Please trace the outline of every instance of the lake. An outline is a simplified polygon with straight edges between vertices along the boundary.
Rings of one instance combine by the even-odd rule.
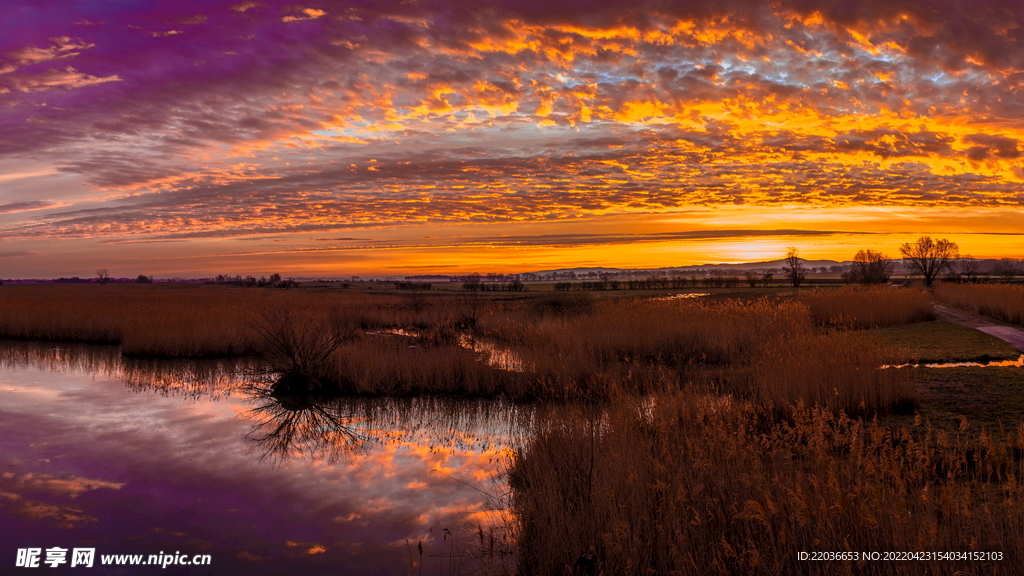
[[[241,361],[164,361],[122,358],[117,347],[0,341],[0,565],[6,574],[19,562],[31,561],[24,549],[39,548],[38,565],[50,572],[121,574],[494,574],[513,564],[506,527],[506,488],[502,474],[512,453],[538,417],[537,411],[501,402],[428,399],[311,401],[307,398],[279,398],[270,393],[269,380]],[[95,550],[93,570],[70,566],[75,548]],[[131,562],[136,554],[141,562],[208,561],[209,565],[100,565],[106,562]],[[44,562],[53,547],[69,551],[56,571]]]

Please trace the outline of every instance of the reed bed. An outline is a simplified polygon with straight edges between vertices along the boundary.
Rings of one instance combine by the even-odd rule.
[[[0,293],[0,335],[10,338],[120,344],[124,354],[174,357],[232,355],[248,353],[255,349],[256,340],[245,324],[245,311],[265,295],[254,291],[228,290],[217,287],[135,286],[14,286]]]
[[[593,300],[584,294],[557,294],[516,300],[475,295],[431,295],[425,299],[403,295],[293,290],[253,290],[216,286],[45,286],[0,290],[0,336],[119,343],[123,354],[144,357],[262,356],[268,371],[296,375],[300,386],[315,382],[344,393],[367,395],[410,395],[439,394],[526,399],[607,399],[619,394],[638,394],[685,389],[730,393],[742,398],[783,406],[800,400],[863,413],[888,412],[901,403],[913,405],[914,391],[901,373],[876,369],[893,362],[879,346],[861,337],[824,331],[815,326],[810,308],[802,302],[780,300],[726,301],[623,299]]]
[[[844,328],[871,328],[901,325],[934,319],[929,294],[923,290],[911,288],[898,288],[886,286],[870,286],[866,287],[846,287],[833,290],[812,292],[801,296],[800,300],[808,306],[815,321],[820,325]]]
[[[1024,324],[1024,286],[1008,285],[945,284],[944,284],[939,284],[934,287],[935,297],[941,301],[954,306],[1005,321],[1017,324]]]
[[[1024,428],[1000,437],[941,432],[926,426],[892,429],[816,407],[792,406],[790,421],[775,421],[763,407],[737,402],[729,397],[662,394],[644,403],[626,400],[585,417],[552,421],[511,462],[509,475],[521,574],[712,575],[856,575],[985,574],[1013,574],[1024,561],[1024,484],[1020,484]],[[1002,561],[800,561],[798,552],[910,552],[919,551],[1000,552]]]
[[[918,395],[906,372],[877,369],[894,361],[895,355],[864,335],[816,329],[809,308],[800,302],[771,300],[706,302],[694,300],[660,301],[636,299],[595,302],[587,313],[533,315],[496,311],[482,318],[479,330],[522,356],[538,396],[564,398],[610,398],[617,394],[642,394],[683,389],[733,394],[745,399],[782,406],[802,400],[834,409],[870,413],[912,408]]]
[[[999,436],[942,432],[920,424],[909,430],[882,427],[870,416],[912,410],[918,398],[909,370],[879,368],[898,359],[864,332],[835,329],[922,320],[926,294],[911,290],[845,289],[794,299],[718,300],[593,299],[579,292],[517,299],[476,295],[412,295],[165,286],[5,287],[0,292],[0,336],[116,343],[124,354],[173,357],[257,354],[270,376],[294,372],[329,385],[342,396],[474,396],[512,399],[592,400],[565,417],[530,419],[541,425],[510,462],[509,481],[520,574],[636,574],[735,575],[984,573],[1009,574],[1024,561],[1024,491],[1020,483],[1024,428]],[[1003,562],[802,562],[798,551],[1001,551]],[[265,428],[268,454],[291,453],[298,446],[320,447],[318,432],[347,414],[330,412],[327,419],[291,419],[292,430]],[[268,409],[290,414],[331,401],[325,393],[279,395],[278,380],[264,390]],[[187,375],[149,382],[149,358],[130,358],[128,380],[169,390],[192,390]],[[8,363],[58,354],[48,348],[29,355],[9,355]],[[93,350],[91,363],[112,362],[107,352]],[[354,450],[359,434],[343,437]]]
[[[244,289],[226,286],[184,285],[106,285],[58,286],[6,286],[0,293],[0,337],[22,339],[119,344],[124,355],[168,357],[232,356],[259,353],[266,344],[266,338],[257,330],[264,319],[285,313],[291,316],[285,319],[297,325],[314,324],[325,314],[368,326],[389,325],[428,325],[439,321],[431,311],[416,313],[409,311],[405,299],[391,295],[371,295],[331,292],[310,293],[305,291]]]

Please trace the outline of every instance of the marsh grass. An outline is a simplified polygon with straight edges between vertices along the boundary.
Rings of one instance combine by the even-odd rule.
[[[1024,324],[1024,286],[1010,285],[945,284],[939,284],[934,287],[935,297],[941,301],[954,306],[1010,323]]]
[[[762,407],[724,397],[663,394],[642,403],[625,400],[585,418],[553,421],[515,458],[510,468],[511,504],[516,516],[521,574],[555,575],[573,574],[581,555],[592,554],[596,565],[594,574],[764,575],[825,574],[952,574],[960,569],[972,574],[1010,574],[1007,568],[1024,564],[1024,489],[1020,483],[1024,429],[998,437],[982,434],[971,439],[922,426],[892,429],[816,407],[793,405],[789,420],[776,421]],[[912,551],[917,550],[1002,551],[1003,562],[800,562],[798,551]]]
[[[877,368],[896,359],[895,354],[865,334],[815,328],[809,308],[800,302],[788,300],[721,301],[628,299],[596,301],[588,314],[532,315],[498,311],[482,320],[480,331],[522,356],[532,371],[524,375],[538,396],[569,398],[611,398],[618,394],[642,394],[683,389],[732,394],[745,399],[784,406],[800,400],[857,413],[887,412],[898,406],[912,406],[917,394],[907,375],[899,371],[882,371]]]
[[[847,328],[871,328],[902,325],[935,319],[928,292],[914,288],[898,288],[886,286],[870,286],[868,287],[845,287],[833,290],[817,291],[801,294],[799,299],[808,306],[815,321],[820,325]]]
[[[527,399],[608,399],[620,394],[638,394],[685,389],[728,392],[741,398],[784,405],[800,400],[865,413],[890,410],[913,393],[895,371],[881,372],[871,367],[889,363],[886,351],[866,339],[814,326],[812,310],[802,302],[789,300],[653,300],[649,298],[590,299],[586,294],[544,294],[526,298],[430,293],[425,301],[410,304],[405,295],[293,290],[289,291],[247,290],[218,286],[134,286],[14,287],[0,291],[0,336],[119,343],[123,354],[144,357],[260,356],[267,371],[302,374],[330,384],[341,393],[365,395],[407,395],[440,394]],[[502,364],[487,362],[487,354],[463,347],[466,336],[486,340],[490,348],[521,366],[521,371],[501,369]]]
[[[8,338],[120,344],[125,355],[180,357],[243,355],[254,350],[257,340],[245,325],[245,311],[264,295],[253,291],[232,290],[221,287],[189,287],[145,285],[113,286],[86,285],[82,286],[14,286],[0,294],[0,334]]]
[[[907,323],[924,317],[924,293],[906,290],[839,290],[796,298],[710,301],[550,296],[515,298],[431,294],[415,301],[401,295],[139,286],[37,287],[0,291],[0,333],[6,336],[120,343],[122,352],[158,356],[259,355],[266,372],[302,371],[336,385],[343,398],[283,398],[266,388],[255,413],[253,442],[270,457],[323,450],[323,442],[356,450],[365,435],[358,429],[375,418],[418,418],[415,406],[457,396],[557,400],[526,405],[559,405],[558,418],[524,417],[521,427],[533,434],[509,464],[511,520],[521,575],[559,575],[588,570],[590,554],[596,574],[766,575],[829,574],[1013,573],[984,563],[804,563],[797,560],[798,551],[979,550],[1004,552],[1004,568],[1024,564],[1024,491],[1019,484],[1024,428],[995,436],[971,429],[954,433],[916,424],[910,428],[884,427],[873,416],[914,409],[919,395],[910,370],[880,370],[900,357],[859,327]],[[520,359],[521,371],[499,369],[463,342],[469,336]],[[404,396],[385,413],[363,414],[345,407],[344,396]],[[494,547],[481,529],[471,545],[481,552]],[[155,359],[128,358],[142,377]],[[88,363],[111,361],[109,352],[95,352]],[[340,436],[322,438],[320,433],[341,425]],[[55,352],[40,349],[37,355],[56,363]],[[467,549],[462,540],[441,552]],[[142,384],[176,389],[169,382]],[[14,354],[10,361],[31,361]]]

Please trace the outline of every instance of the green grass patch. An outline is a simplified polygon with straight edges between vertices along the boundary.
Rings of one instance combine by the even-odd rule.
[[[1000,426],[1010,432],[1024,421],[1024,369],[1013,367],[967,367],[963,368],[917,368],[923,399],[918,413],[937,427],[954,429],[960,427],[962,415],[973,428],[984,427],[991,431],[997,430]]]
[[[974,329],[943,321],[932,321],[907,325],[869,330],[868,332],[886,344],[899,350],[903,361],[910,363],[980,362],[1007,360],[1014,360],[1020,357],[1021,351],[1011,344],[992,336]]]

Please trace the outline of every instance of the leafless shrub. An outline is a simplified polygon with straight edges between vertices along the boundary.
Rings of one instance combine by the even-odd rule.
[[[358,333],[358,326],[351,317],[345,317],[335,310],[308,310],[300,312],[290,307],[269,303],[250,316],[250,323],[254,331],[262,337],[261,355],[270,368],[278,372],[303,374],[312,376],[326,373],[331,357],[339,347],[355,338]]]

